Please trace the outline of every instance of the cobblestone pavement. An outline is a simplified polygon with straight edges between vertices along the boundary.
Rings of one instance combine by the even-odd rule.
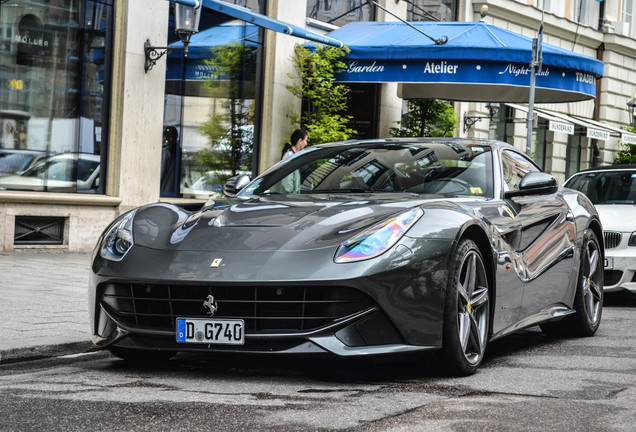
[[[80,350],[87,350],[92,348],[88,319],[87,293],[90,262],[90,254],[82,253],[47,252],[15,252],[11,253],[0,253],[0,363],[31,357],[39,357]]]

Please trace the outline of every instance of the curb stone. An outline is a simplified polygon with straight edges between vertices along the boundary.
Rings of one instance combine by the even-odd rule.
[[[90,341],[69,343],[27,347],[0,351],[0,365],[37,360],[48,358],[57,357],[72,354],[96,351],[99,349]]]

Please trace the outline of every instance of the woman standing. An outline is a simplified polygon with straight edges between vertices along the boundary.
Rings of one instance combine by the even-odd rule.
[[[281,160],[286,159],[291,156],[295,153],[305,148],[307,144],[308,135],[306,131],[302,129],[297,129],[291,134],[290,142],[286,143],[282,151]]]

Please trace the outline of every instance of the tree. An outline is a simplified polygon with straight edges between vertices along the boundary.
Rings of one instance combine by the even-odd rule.
[[[624,149],[617,152],[613,164],[636,164],[636,145],[630,144],[621,143]],[[627,126],[625,130],[636,134],[636,127],[631,126]]]
[[[395,137],[422,137],[426,136],[437,137],[451,137],[458,122],[452,105],[436,99],[418,99],[407,101],[408,112],[402,121],[397,121],[400,127],[390,129],[391,135]]]
[[[342,59],[349,51],[347,47],[341,48],[319,45],[312,50],[298,44],[295,49],[294,66],[300,80],[299,84],[285,86],[291,93],[301,98],[303,102],[303,107],[301,117],[295,114],[290,116],[292,129],[299,125],[308,132],[310,144],[347,140],[357,132],[346,125],[353,117],[342,113],[346,111],[348,100],[347,96],[349,89],[346,85],[335,83],[335,75],[346,67]]]

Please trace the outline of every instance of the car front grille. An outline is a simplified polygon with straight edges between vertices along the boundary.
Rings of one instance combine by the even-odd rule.
[[[608,249],[617,247],[620,243],[622,238],[622,234],[619,232],[604,231],[604,236],[605,248]]]
[[[101,300],[102,304],[124,324],[157,330],[175,331],[176,317],[193,318],[209,317],[208,310],[203,304],[209,294],[215,297],[217,308],[214,318],[241,319],[245,321],[246,333],[306,332],[319,328],[373,307],[374,303],[368,296],[354,289],[343,287],[309,286],[292,287],[280,286],[211,286],[153,284],[130,284],[119,283],[104,285]]]

